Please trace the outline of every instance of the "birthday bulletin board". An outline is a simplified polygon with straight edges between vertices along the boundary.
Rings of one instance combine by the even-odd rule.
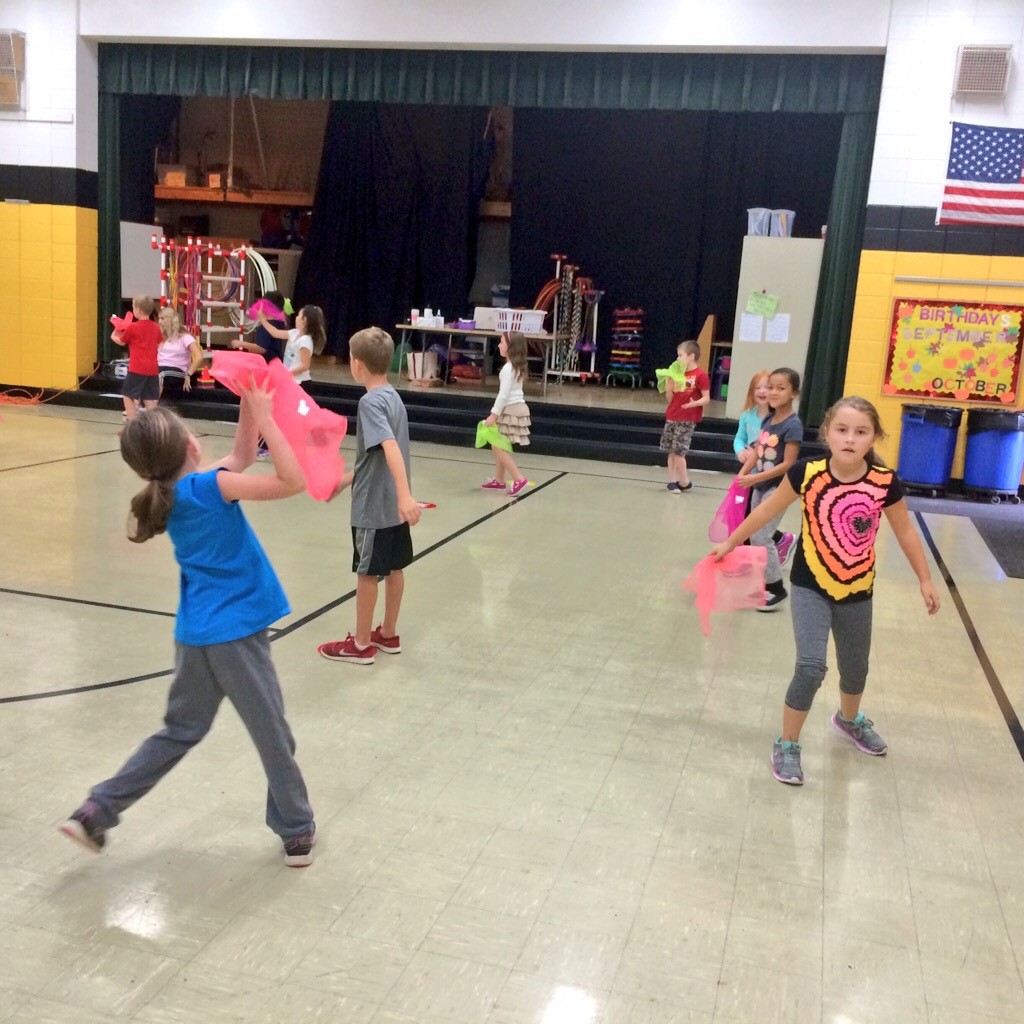
[[[949,399],[994,404],[1013,404],[1017,397],[1017,384],[1022,352],[1021,328],[1024,317],[1024,306],[901,298],[894,301],[889,350],[882,394]]]

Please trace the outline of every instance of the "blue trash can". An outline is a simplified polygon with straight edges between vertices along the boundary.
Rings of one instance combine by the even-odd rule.
[[[1012,411],[986,410],[972,410],[968,413],[964,479],[964,489],[970,493],[985,495],[995,501],[1004,496],[1016,500],[1024,468],[1024,413]]]
[[[902,427],[898,461],[898,472],[901,482],[935,492],[944,490],[949,483],[958,432],[963,410],[955,407],[912,404],[903,404]]]

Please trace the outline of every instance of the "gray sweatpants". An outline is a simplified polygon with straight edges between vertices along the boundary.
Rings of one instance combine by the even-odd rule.
[[[303,778],[294,757],[295,743],[287,722],[279,683],[270,655],[266,631],[239,640],[197,647],[175,643],[175,671],[169,693],[164,728],[146,740],[114,776],[94,787],[90,795],[103,825],[109,829],[118,823],[120,813],[146,794],[208,733],[224,696],[231,701],[256,746],[268,779],[266,825],[283,838],[311,833],[314,821]]]
[[[783,577],[778,551],[773,538],[784,513],[780,514],[751,536],[749,541],[751,545],[764,547],[767,552],[767,560],[765,574],[765,584],[772,584],[781,582]],[[772,487],[765,490],[752,489],[750,510],[751,512],[774,494],[777,487]]]
[[[830,630],[834,638],[842,692],[855,695],[863,693],[867,678],[871,639],[872,599],[837,604],[807,587],[793,586],[791,596],[792,618],[797,654],[795,671],[784,701],[793,710],[808,711],[827,671],[827,643]]]

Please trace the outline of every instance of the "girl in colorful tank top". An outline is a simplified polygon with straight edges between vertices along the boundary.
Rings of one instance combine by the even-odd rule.
[[[875,572],[875,540],[883,513],[919,582],[921,596],[930,615],[938,611],[940,603],[920,540],[912,525],[898,476],[877,459],[872,446],[885,437],[876,409],[866,400],[854,396],[842,398],[827,411],[820,433],[829,450],[829,457],[796,461],[788,470],[774,494],[760,506],[712,554],[721,559],[799,498],[802,506],[802,527],[791,574],[793,627],[797,651],[796,667],[785,700],[781,733],[774,743],[771,760],[773,774],[780,782],[802,785],[800,734],[815,695],[827,672],[826,657],[829,632],[834,638],[840,675],[840,706],[831,719],[835,728],[866,754],[885,755],[887,746],[860,709],[867,676],[871,636],[872,595]]]

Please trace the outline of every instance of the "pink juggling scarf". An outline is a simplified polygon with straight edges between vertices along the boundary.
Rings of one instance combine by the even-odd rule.
[[[756,546],[740,546],[716,562],[711,554],[700,561],[683,584],[683,588],[694,592],[702,631],[706,637],[711,632],[711,612],[726,612],[757,607],[765,604],[765,574],[767,555],[767,548]]]
[[[250,375],[258,386],[269,377],[270,387],[274,390],[273,417],[294,452],[305,474],[308,494],[316,500],[325,501],[334,495],[344,473],[345,463],[339,449],[347,431],[347,418],[323,409],[299,386],[292,374],[277,359],[267,364],[262,356],[252,353],[233,351],[218,351],[213,354],[212,376],[237,396],[249,386]]]

